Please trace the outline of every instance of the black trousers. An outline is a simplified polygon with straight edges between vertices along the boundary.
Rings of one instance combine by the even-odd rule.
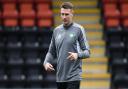
[[[80,87],[80,81],[73,81],[69,82],[57,82],[57,89],[79,89]]]

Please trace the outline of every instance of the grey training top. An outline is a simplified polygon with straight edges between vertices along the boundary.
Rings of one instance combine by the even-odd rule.
[[[56,80],[57,82],[61,82],[76,81],[81,80],[82,66],[82,60],[80,59],[87,58],[90,56],[89,46],[86,37],[84,28],[80,25],[76,23],[72,23],[70,26],[64,27],[64,24],[60,25],[54,29],[51,41],[48,52],[45,58],[44,64],[48,62],[50,63],[52,60],[57,59],[57,67]],[[68,51],[69,52],[73,52],[78,53],[78,59],[74,61],[73,59],[72,61],[68,59],[67,58],[69,55]]]

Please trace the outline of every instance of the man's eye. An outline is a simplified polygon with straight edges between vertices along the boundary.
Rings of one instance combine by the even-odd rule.
[[[65,14],[67,16],[70,14]]]
[[[65,13],[60,14],[63,16],[64,14]]]

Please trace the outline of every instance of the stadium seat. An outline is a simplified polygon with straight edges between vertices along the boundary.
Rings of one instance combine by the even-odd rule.
[[[4,82],[8,80],[8,78],[5,71],[5,68],[0,68],[0,82]],[[0,86],[1,88],[1,84]],[[5,87],[6,87],[6,86],[5,85]]]
[[[31,57],[33,58],[27,58],[25,59],[25,63],[29,65],[37,65],[41,64],[41,59],[39,58],[35,58]]]
[[[121,4],[121,17],[122,25],[126,32],[128,28],[128,3],[126,4]]]
[[[40,3],[36,4],[36,9],[39,10],[43,9],[44,10],[49,10],[50,9],[50,5],[46,3]]]
[[[111,51],[109,52],[111,57],[114,58],[123,58],[124,56],[124,48],[122,49],[120,48],[116,49],[112,48],[114,49],[108,49]]]
[[[43,35],[39,37],[39,43],[41,48],[43,48],[47,49],[49,46],[51,38],[52,32],[48,32],[47,36],[46,34],[43,34]],[[48,37],[49,37],[49,38],[48,39]]]
[[[19,6],[20,11],[26,10],[24,11],[31,10],[33,9],[33,3],[20,3]]]
[[[14,2],[10,3],[3,3],[3,7],[2,5],[3,10],[15,10],[16,8],[16,3],[12,3]]]
[[[52,18],[53,14],[51,10],[49,9],[44,9],[47,7],[43,7],[45,8],[39,9],[37,11],[37,18],[41,18],[45,19],[43,18],[47,19],[48,18]],[[45,12],[45,13],[44,14],[44,12]]]
[[[28,68],[26,72],[27,76],[27,81],[33,82],[34,81],[42,81],[43,80],[43,76],[42,76],[40,68],[36,67],[30,67],[32,68]]]
[[[18,35],[8,35],[6,43],[6,47],[9,48],[20,49],[22,45],[21,41],[20,43],[20,37],[19,39]]]
[[[16,4],[14,3],[4,3],[3,6],[3,18],[18,18],[18,12],[16,8]]]
[[[114,10],[117,9],[117,5],[114,3],[106,3],[106,5],[105,3],[103,7],[104,11],[112,9]]]
[[[14,65],[20,65],[18,66],[23,65],[24,61],[22,57],[21,52],[16,50],[15,51],[11,50],[9,50],[7,51],[8,55],[7,53],[8,64],[13,66]]]
[[[118,70],[121,70],[123,74],[125,72],[126,74],[126,71],[124,71],[128,68],[127,64],[128,66],[128,62],[127,58],[112,58],[112,65],[111,63],[112,67],[112,73],[114,74],[120,71]]]
[[[128,30],[128,18],[124,19],[122,23],[124,28],[126,29],[124,30]]]
[[[52,20],[50,19],[38,19],[38,27],[42,28],[43,27],[51,27],[52,25]]]
[[[29,3],[22,3],[24,4],[20,4],[19,9],[20,7],[20,18],[35,18],[35,11],[33,9],[33,4]]]
[[[17,82],[20,81],[24,81],[26,78],[23,71],[22,67],[12,67],[8,69],[8,73],[10,81],[14,82],[17,81]]]
[[[11,30],[13,31],[16,30],[20,30],[19,29],[18,19],[14,18],[15,19],[9,19],[11,18],[7,19],[5,18],[3,22],[4,22],[4,29],[10,31],[8,30],[12,31]]]
[[[38,51],[34,50],[33,51],[29,50],[31,51],[26,51],[24,52],[25,64],[28,65],[41,65],[41,58],[40,60]]]
[[[0,87],[1,89],[12,88],[12,89],[27,88],[33,89],[40,88],[40,89],[54,86],[56,80],[52,80],[52,81],[52,83],[50,79],[46,82],[44,79],[46,76],[46,72],[42,66],[46,53],[48,49],[48,45],[50,44],[50,41],[52,34],[53,31],[48,29],[51,29],[53,25],[53,18],[52,5],[52,1],[50,0],[0,0],[0,51]],[[51,78],[53,79],[55,76],[50,75],[46,78]],[[43,30],[39,31],[38,28],[45,29],[47,30]],[[46,85],[47,84],[50,80],[50,83]]]
[[[113,28],[111,27],[115,28],[118,28],[120,25],[120,20],[119,19],[109,18],[111,19],[107,19],[106,22],[106,27],[109,28]]]
[[[36,7],[37,11],[37,21],[38,27],[42,28],[43,27],[51,27],[52,25],[52,20],[53,14],[50,8],[50,5],[46,3],[38,3]],[[44,12],[45,12],[45,13],[44,14]]]
[[[4,3],[3,6],[3,23],[6,31],[7,30],[11,30],[9,29],[14,30],[18,30],[18,20],[19,14],[17,9],[16,8],[16,4],[14,3]]]
[[[49,26],[50,28],[53,24],[53,18],[52,20],[53,16],[53,13],[51,9],[51,5],[49,1],[51,0],[37,0],[35,1],[36,5],[37,15],[36,16],[37,22],[37,26],[40,28],[38,29],[42,28],[40,29],[44,28],[48,28],[49,30]],[[44,12],[45,12],[45,13],[44,14]]]
[[[37,38],[37,36],[35,34],[34,37],[31,33],[30,35],[24,35],[23,39],[22,37],[23,47],[28,48],[32,48],[30,49],[37,48],[38,48],[39,44]]]
[[[105,20],[107,21],[103,24],[105,24],[105,28],[104,30],[106,37],[105,39],[108,43],[110,39],[112,41],[110,42],[114,42],[119,40],[120,42],[122,31],[122,29],[120,25],[120,20],[117,18],[110,18]]]
[[[22,28],[22,30],[27,31],[32,31],[37,30],[35,26],[35,19],[33,18],[28,19],[30,18],[22,18],[20,23]]]
[[[9,11],[11,10],[4,10],[3,13],[3,18],[18,18],[18,12],[15,10]]]
[[[105,29],[105,33],[113,31],[117,32],[121,30],[120,27],[120,14],[119,10],[118,10],[116,5],[114,4],[105,4],[104,9],[104,23]]]
[[[35,30],[35,15],[36,17],[35,10],[33,8],[33,4],[31,3],[24,3],[20,4],[20,24],[22,28],[22,30]]]
[[[119,18],[120,14],[119,10],[117,9],[113,9],[107,8],[109,9],[106,8],[104,12],[104,15],[105,19],[110,17],[113,18]]]
[[[127,7],[128,9],[128,4],[121,4],[121,18],[124,18],[122,19],[127,18],[128,18],[128,11]]]
[[[115,86],[115,88],[126,89],[127,89],[128,85],[127,86],[128,79],[128,75],[126,74],[122,74],[118,73],[120,74],[116,74],[113,79],[114,84]]]

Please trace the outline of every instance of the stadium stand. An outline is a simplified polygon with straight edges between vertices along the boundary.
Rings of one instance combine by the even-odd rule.
[[[29,89],[34,88],[32,89],[39,88],[46,88],[50,87],[55,88],[55,73],[53,73],[45,74],[47,73],[44,69],[42,64],[49,46],[51,37],[52,36],[52,32],[51,28],[53,27],[53,17],[51,0],[0,0],[0,88],[31,88]],[[45,9],[45,14],[44,12]]]
[[[127,45],[128,39],[127,41],[128,29],[128,20],[127,22],[128,16],[128,1],[126,0],[102,0],[103,10],[104,28],[104,34],[106,42],[106,55],[108,56],[109,60],[109,67],[108,71],[112,74],[111,81],[111,89],[127,89],[128,87],[127,83],[128,81],[128,70],[127,72],[128,66],[128,56],[127,58],[128,52]],[[106,10],[108,7],[108,11]],[[106,14],[107,13],[109,14]]]

